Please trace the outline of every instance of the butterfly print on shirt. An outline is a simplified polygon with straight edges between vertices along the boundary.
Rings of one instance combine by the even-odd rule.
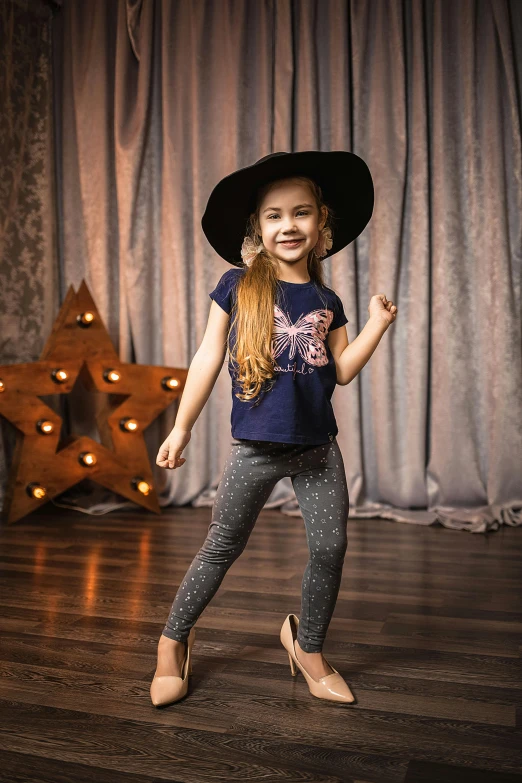
[[[317,309],[299,317],[294,325],[285,312],[275,305],[274,310],[274,328],[272,336],[272,355],[275,360],[290,346],[289,359],[293,359],[297,351],[300,357],[307,363],[318,367],[328,364],[328,357],[324,342],[327,336],[329,327],[333,318],[333,311],[326,309]]]

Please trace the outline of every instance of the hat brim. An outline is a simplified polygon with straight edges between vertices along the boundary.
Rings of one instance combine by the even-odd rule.
[[[311,177],[321,188],[324,201],[333,211],[332,230],[333,245],[325,257],[334,255],[360,235],[371,218],[374,204],[374,189],[371,174],[365,161],[354,153],[346,151],[305,151],[290,153],[277,153],[267,156],[256,163],[238,170],[223,178],[214,188],[210,195],[200,224],[209,242],[219,255],[233,265],[243,267],[244,263],[240,251],[247,228],[249,215],[255,210],[257,193],[260,186],[277,179],[299,175]]]

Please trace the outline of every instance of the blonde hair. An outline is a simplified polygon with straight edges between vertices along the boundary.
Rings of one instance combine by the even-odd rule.
[[[278,279],[276,271],[278,261],[262,246],[239,280],[235,305],[233,309],[227,342],[230,357],[237,370],[236,383],[243,389],[234,395],[243,402],[255,399],[262,392],[269,391],[275,382],[274,361],[272,354],[272,336]],[[275,182],[270,182],[259,189],[255,211],[248,218],[246,236],[258,247],[261,242],[259,211],[263,198]],[[326,213],[326,221],[323,228],[329,228],[334,214],[323,201],[321,187],[313,180],[304,176],[294,176],[286,179],[298,180],[308,184],[318,209],[319,222]],[[325,286],[321,258],[316,255],[314,247],[308,255],[307,267],[311,280],[319,290]],[[233,325],[236,331],[236,339],[233,347],[230,342],[230,335]],[[262,401],[260,396],[255,405]]]

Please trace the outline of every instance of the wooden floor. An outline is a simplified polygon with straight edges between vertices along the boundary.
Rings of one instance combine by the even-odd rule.
[[[293,678],[278,633],[288,612],[300,613],[300,586],[307,553],[302,519],[263,510],[244,553],[231,567],[218,591],[197,622],[189,693],[183,701],[158,710],[150,702],[149,687],[155,668],[157,643],[178,585],[207,532],[212,509],[170,508],[159,517],[139,510],[94,517],[49,505],[1,531],[0,780],[12,782],[86,783],[204,782],[208,781],[428,783],[502,783],[522,780],[521,661],[522,627],[522,529],[508,528],[486,535],[377,520],[350,520],[348,548],[340,593],[323,652],[351,686],[359,702],[355,705],[336,705],[312,697],[301,674]]]

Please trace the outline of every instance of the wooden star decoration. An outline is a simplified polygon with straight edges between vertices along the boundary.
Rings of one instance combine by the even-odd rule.
[[[70,286],[39,362],[0,366],[0,414],[16,428],[16,440],[2,515],[8,523],[14,522],[84,479],[88,478],[156,513],[162,513],[153,485],[152,472],[143,433],[147,426],[181,394],[186,381],[187,369],[124,363],[120,361],[86,284],[83,280],[77,292]],[[69,394],[78,379],[91,391],[104,392],[103,405],[96,418],[101,444],[87,436],[70,435],[59,444],[62,418],[39,397],[54,394]],[[123,401],[113,399],[117,395],[126,395]]]

